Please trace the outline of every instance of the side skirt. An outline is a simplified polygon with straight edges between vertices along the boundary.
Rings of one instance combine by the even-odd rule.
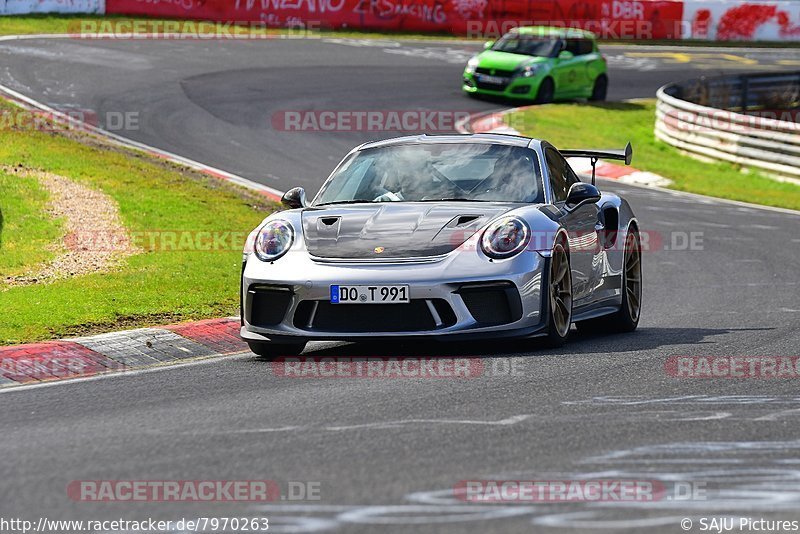
[[[616,313],[620,308],[620,303],[609,300],[605,300],[580,308],[573,312],[573,323],[576,322],[595,318]]]

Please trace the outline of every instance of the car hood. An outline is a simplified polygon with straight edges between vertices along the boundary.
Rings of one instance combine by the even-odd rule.
[[[515,204],[476,202],[445,202],[432,204],[428,202],[399,202],[371,205],[353,205],[306,209],[302,215],[303,232],[310,255],[323,258],[360,259],[373,259],[378,260],[434,256],[448,253],[462,244],[493,218],[514,208]]]
[[[479,62],[478,66],[485,68],[494,68],[504,70],[515,70],[525,65],[530,65],[540,63],[546,63],[549,58],[530,56],[521,54],[517,54],[488,50],[478,55]]]

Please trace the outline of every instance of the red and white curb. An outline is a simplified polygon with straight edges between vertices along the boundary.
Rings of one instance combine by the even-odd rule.
[[[240,322],[238,318],[223,318],[169,325],[162,327],[144,328],[77,338],[14,346],[0,347],[0,388],[43,383],[139,370],[240,353],[248,350],[248,345],[239,338]]]
[[[506,115],[535,107],[536,106],[528,106],[492,112],[476,114],[457,124],[456,129],[461,133],[491,133],[511,135],[522,135],[519,131],[509,125],[505,119]],[[671,184],[671,180],[656,174],[639,170],[629,166],[625,166],[604,162],[597,162],[596,173],[597,178],[614,180],[625,183],[655,187],[665,187]],[[591,176],[592,172],[591,160],[587,158],[568,158],[570,165],[577,174],[584,176]]]

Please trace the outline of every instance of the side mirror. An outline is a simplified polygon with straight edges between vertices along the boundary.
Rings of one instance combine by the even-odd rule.
[[[571,52],[567,50],[562,50],[558,55],[558,59],[561,60],[569,60],[574,58],[574,54]]]
[[[590,202],[593,203],[599,201],[601,198],[601,194],[595,186],[587,183],[579,182],[572,185],[569,190],[566,201],[566,207],[569,209],[573,209],[584,203]]]
[[[306,207],[307,205],[307,199],[305,190],[301,187],[295,187],[285,192],[281,199],[281,203],[285,206],[292,209]]]
[[[489,49],[493,46],[495,42],[493,41],[488,41],[484,43],[484,50],[488,50]]]

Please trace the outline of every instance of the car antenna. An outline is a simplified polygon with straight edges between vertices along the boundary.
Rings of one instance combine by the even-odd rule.
[[[598,161],[599,157],[591,157],[592,173],[592,179],[591,183],[594,187],[595,185],[596,171],[596,165]]]

